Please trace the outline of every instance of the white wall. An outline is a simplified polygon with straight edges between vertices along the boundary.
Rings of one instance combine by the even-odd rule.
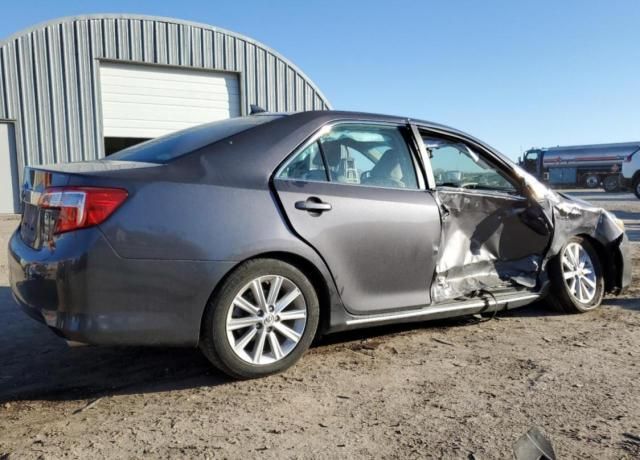
[[[0,213],[12,213],[17,211],[16,206],[17,197],[14,195],[14,191],[17,187],[17,173],[15,165],[17,160],[16,155],[15,146],[14,127],[12,123],[0,122]]]

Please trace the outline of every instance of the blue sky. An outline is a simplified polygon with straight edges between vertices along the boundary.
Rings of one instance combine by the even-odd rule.
[[[0,37],[5,37],[33,24],[57,17],[77,14],[126,12],[174,17],[207,23],[242,33],[271,46],[296,63],[320,87],[335,108],[396,114],[442,122],[470,132],[512,157],[532,146],[542,146],[640,140],[640,0],[596,0],[532,1],[485,0],[429,1],[242,1],[212,0],[150,1],[65,1],[28,0],[21,2],[5,2],[0,23]]]

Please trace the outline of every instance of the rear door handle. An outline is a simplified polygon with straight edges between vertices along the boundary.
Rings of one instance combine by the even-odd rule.
[[[313,213],[321,213],[326,211],[330,211],[332,208],[332,204],[323,201],[316,197],[310,197],[303,201],[299,201],[295,203],[295,209],[307,211]]]

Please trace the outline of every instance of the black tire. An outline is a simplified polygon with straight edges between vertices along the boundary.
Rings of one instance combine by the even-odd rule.
[[[604,294],[604,279],[601,264],[597,253],[588,240],[582,237],[572,237],[567,242],[557,256],[552,259],[549,264],[549,270],[551,285],[551,291],[547,299],[552,306],[557,310],[566,313],[584,313],[595,309],[601,304]],[[568,246],[573,243],[579,244],[589,257],[593,267],[593,271],[595,275],[595,291],[592,299],[587,302],[580,301],[571,291],[568,283],[565,279],[565,275],[563,268],[562,258]]]
[[[633,188],[633,191],[637,198],[640,199],[640,176],[636,177],[632,184]]]
[[[620,180],[618,175],[609,175],[604,179],[603,183],[603,187],[606,192],[611,193],[618,192],[620,189]]]
[[[211,298],[206,308],[202,325],[200,347],[203,353],[215,367],[234,378],[243,379],[257,378],[281,372],[295,364],[313,341],[319,323],[319,303],[317,294],[313,286],[306,276],[294,266],[276,259],[254,259],[241,264],[226,278]],[[227,336],[227,319],[236,297],[251,281],[264,276],[274,276],[283,277],[294,284],[299,290],[306,305],[306,322],[300,339],[286,355],[273,363],[265,364],[252,364],[241,358],[234,350]]]
[[[585,176],[583,182],[586,187],[591,189],[596,188],[600,185],[600,180],[598,176],[594,174],[590,174]]]

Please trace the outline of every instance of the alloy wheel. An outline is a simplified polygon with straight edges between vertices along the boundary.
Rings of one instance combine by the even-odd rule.
[[[595,298],[597,290],[597,282],[596,275],[593,263],[587,251],[578,243],[572,242],[565,247],[561,258],[562,264],[562,271],[565,284],[571,295],[583,304],[587,304]]]
[[[295,349],[305,330],[307,317],[307,305],[299,287],[289,279],[278,275],[269,275],[256,278],[244,286],[235,297],[227,315],[226,324],[227,339],[234,353],[243,361],[256,365],[267,365],[281,360]]]

